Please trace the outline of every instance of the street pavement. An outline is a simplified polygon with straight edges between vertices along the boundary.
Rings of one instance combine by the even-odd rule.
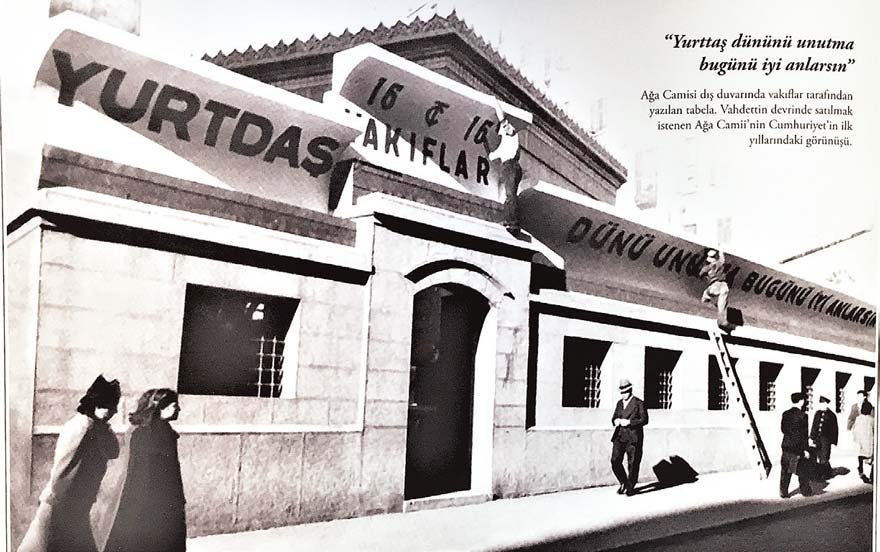
[[[837,475],[826,483],[813,483],[814,495],[807,497],[796,494],[784,500],[778,496],[779,475],[775,468],[768,479],[761,480],[754,470],[701,475],[696,482],[665,488],[643,483],[638,486],[639,494],[629,497],[615,494],[616,487],[600,487],[441,509],[373,516],[189,539],[187,547],[190,552],[267,552],[296,550],[409,552],[422,551],[575,550],[581,552],[602,551],[723,526],[752,519],[871,493],[874,487],[862,482],[852,468],[856,460],[841,458],[833,461]],[[797,488],[796,478],[792,479],[790,492]]]
[[[823,551],[834,552],[868,552],[872,550],[872,497],[869,493],[825,502],[820,502],[774,514],[706,530],[693,532],[615,549],[608,552],[704,552],[708,551],[789,552]],[[543,550],[558,552],[559,548],[553,544]]]

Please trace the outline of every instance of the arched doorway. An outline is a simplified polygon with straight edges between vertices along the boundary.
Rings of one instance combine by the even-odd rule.
[[[472,474],[475,363],[479,340],[489,308],[487,299],[469,288],[454,284],[438,284],[421,291],[414,295],[406,456],[405,499],[414,499],[470,489]]]

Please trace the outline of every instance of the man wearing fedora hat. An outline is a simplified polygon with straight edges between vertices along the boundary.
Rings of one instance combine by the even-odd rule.
[[[621,379],[619,385],[621,399],[617,402],[612,419],[614,430],[611,440],[612,444],[611,464],[613,472],[620,484],[617,493],[632,496],[635,492],[635,485],[637,481],[643,446],[643,428],[648,422],[648,414],[643,401],[633,395],[631,382],[626,379]],[[627,470],[623,466],[623,457],[625,453],[627,460]]]

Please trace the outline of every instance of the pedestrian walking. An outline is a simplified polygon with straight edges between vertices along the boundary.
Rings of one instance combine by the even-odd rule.
[[[128,468],[116,516],[104,552],[183,552],[186,548],[185,498],[183,489],[177,444],[178,435],[168,422],[176,420],[180,411],[177,393],[170,389],[150,389],[139,398],[136,409],[129,416],[131,428]]]
[[[875,418],[873,405],[867,399],[867,392],[865,392],[865,399],[862,403],[859,410],[859,415],[855,418],[852,429],[853,435],[857,446],[858,462],[858,469],[859,477],[866,483],[872,483],[873,479],[874,435]],[[867,463],[867,470],[864,468]]]
[[[816,447],[816,460],[821,464],[830,465],[831,446],[838,444],[838,426],[836,414],[830,409],[830,399],[824,396],[820,396],[819,401],[820,408],[815,412],[810,434],[810,438],[814,443]]]
[[[789,498],[788,490],[792,474],[798,473],[798,464],[805,454],[808,443],[808,415],[803,411],[804,397],[802,393],[793,393],[791,397],[792,407],[784,412],[781,419],[781,430],[783,434],[782,447],[782,455],[780,463],[780,498]],[[798,482],[802,495],[807,496],[812,495],[808,478],[798,475]]]
[[[633,396],[632,383],[626,379],[620,379],[619,390],[621,398],[617,403],[612,418],[614,429],[611,439],[612,443],[611,468],[620,485],[616,493],[631,496],[635,493],[635,486],[638,480],[639,468],[643,450],[643,428],[648,422],[648,413],[642,400]],[[623,466],[623,458],[625,454],[627,459],[627,470]]]
[[[859,416],[861,407],[864,402],[867,401],[867,391],[863,390],[859,390],[857,393],[858,398],[856,403],[851,406],[850,412],[848,416],[847,423],[847,430],[852,431],[856,418]]]
[[[717,324],[720,329],[728,333],[736,327],[727,320],[727,312],[729,293],[729,287],[726,281],[724,268],[725,260],[724,254],[718,249],[710,248],[705,251],[706,258],[700,272],[700,277],[706,279],[708,284],[704,291],[701,299],[703,303],[711,303],[714,298],[717,308]]]
[[[118,441],[107,423],[116,412],[120,396],[119,381],[108,381],[100,374],[80,399],[74,416],[60,430],[49,480],[39,499],[38,510],[18,549],[19,552],[98,552],[90,520],[90,511],[96,500],[100,485],[105,475],[108,461],[119,456]]]

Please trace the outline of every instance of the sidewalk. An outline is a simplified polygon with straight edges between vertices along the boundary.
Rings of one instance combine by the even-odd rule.
[[[391,514],[286,527],[242,533],[207,536],[188,540],[189,552],[222,552],[311,550],[330,551],[407,551],[510,550],[583,537],[578,549],[598,551],[713,527],[810,505],[870,493],[873,487],[862,482],[852,468],[855,459],[840,458],[833,465],[849,468],[849,473],[836,475],[826,485],[814,483],[814,496],[806,497],[796,494],[787,500],[778,497],[779,476],[775,469],[768,480],[760,480],[753,470],[702,475],[697,482],[658,490],[643,483],[637,487],[643,491],[631,498],[615,494],[616,487],[603,487],[503,500],[468,506],[399,514]],[[797,488],[797,478],[792,479],[790,493]]]

